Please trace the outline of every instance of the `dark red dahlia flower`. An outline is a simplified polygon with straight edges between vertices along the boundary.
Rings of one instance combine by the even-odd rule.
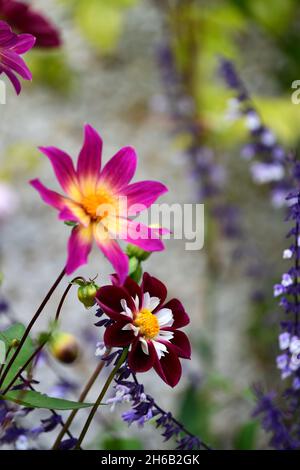
[[[141,286],[128,277],[123,286],[119,285],[114,277],[114,285],[101,287],[96,296],[98,304],[114,323],[106,328],[104,340],[107,347],[125,347],[129,346],[128,363],[133,372],[145,372],[153,367],[160,377],[169,385],[173,387],[177,384],[181,376],[181,366],[179,358],[190,359],[191,350],[188,338],[179,328],[183,327],[189,323],[189,318],[179,300],[173,299],[165,303],[167,292],[165,285],[157,279],[145,272]]]
[[[32,34],[36,39],[36,46],[48,48],[60,46],[61,42],[59,31],[51,22],[40,13],[32,9],[31,6],[23,2],[16,0],[0,0],[0,18],[8,22],[13,29],[17,32]]]

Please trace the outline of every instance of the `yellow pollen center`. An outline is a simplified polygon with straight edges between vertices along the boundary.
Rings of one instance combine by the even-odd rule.
[[[81,204],[85,211],[89,215],[94,219],[98,219],[100,220],[107,216],[113,210],[115,203],[113,196],[111,196],[107,190],[102,188],[103,189],[99,189],[93,194],[83,197]]]
[[[152,339],[157,336],[160,330],[158,321],[157,317],[150,312],[150,310],[146,309],[142,309],[137,315],[134,321],[134,325],[140,328],[140,333],[147,339]]]

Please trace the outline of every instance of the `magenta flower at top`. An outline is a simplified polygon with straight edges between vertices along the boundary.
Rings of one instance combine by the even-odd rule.
[[[73,229],[68,246],[68,257],[65,271],[70,274],[80,266],[86,263],[94,240],[100,249],[109,260],[120,278],[121,283],[125,280],[129,269],[128,257],[121,249],[116,240],[118,238],[135,245],[147,251],[158,251],[163,250],[164,246],[159,236],[162,233],[160,229],[148,227],[129,218],[138,215],[142,210],[151,206],[159,196],[166,192],[167,188],[162,183],[151,181],[146,181],[130,184],[136,170],[137,158],[134,148],[124,147],[101,169],[102,140],[99,135],[90,125],[86,125],[84,142],[78,158],[77,168],[74,167],[72,160],[66,153],[54,147],[44,147],[40,149],[50,160],[57,178],[67,196],[62,196],[55,192],[47,189],[38,179],[31,181],[32,186],[37,190],[44,201],[58,210],[60,220],[71,221],[77,224]]]
[[[10,27],[7,23],[0,21],[0,74],[5,73],[13,84],[17,94],[19,94],[21,90],[21,85],[17,75],[21,76],[25,80],[31,80],[32,76],[30,71],[23,60],[20,56],[32,48],[35,42],[35,38],[29,34],[18,34],[13,33]]]

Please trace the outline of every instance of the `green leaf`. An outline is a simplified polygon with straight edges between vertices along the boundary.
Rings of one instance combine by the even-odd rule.
[[[253,450],[255,447],[256,438],[258,429],[259,429],[259,425],[258,422],[253,420],[246,423],[240,428],[235,437],[234,442],[234,448],[237,450]]]
[[[65,221],[64,223],[66,226],[75,227],[79,224],[78,223],[73,221]]]
[[[3,385],[3,389],[7,386],[30,357],[34,351],[34,347],[32,341],[29,336],[26,340],[12,366],[4,381]],[[25,326],[20,323],[16,323],[10,327],[6,330],[0,332],[0,340],[4,341],[6,346],[7,351],[14,339],[20,341],[25,331]],[[15,349],[12,349],[9,354],[6,362],[7,364],[14,353]],[[28,368],[31,366],[29,364]]]
[[[0,397],[3,399],[14,402],[26,407],[33,408],[49,409],[60,410],[71,410],[85,408],[93,406],[93,403],[83,403],[66,400],[58,398],[50,397],[46,395],[36,391],[25,391],[16,390],[8,392],[5,396]]]

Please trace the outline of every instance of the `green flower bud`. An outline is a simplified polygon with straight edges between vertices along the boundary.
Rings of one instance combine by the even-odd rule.
[[[126,248],[126,252],[129,257],[130,258],[134,257],[138,259],[140,261],[144,261],[149,258],[149,257],[151,253],[149,252],[147,252],[138,247],[134,245],[128,244]]]
[[[13,339],[11,342],[10,346],[12,347],[10,348],[17,348],[19,345],[20,341],[17,339]]]
[[[95,297],[99,288],[93,281],[90,282],[86,282],[79,286],[77,294],[78,296],[79,301],[87,308],[89,308],[95,305]]]
[[[65,364],[70,364],[76,361],[79,355],[80,348],[77,339],[71,334],[63,332],[55,332],[51,338],[49,344],[49,349],[52,355],[59,361]]]

